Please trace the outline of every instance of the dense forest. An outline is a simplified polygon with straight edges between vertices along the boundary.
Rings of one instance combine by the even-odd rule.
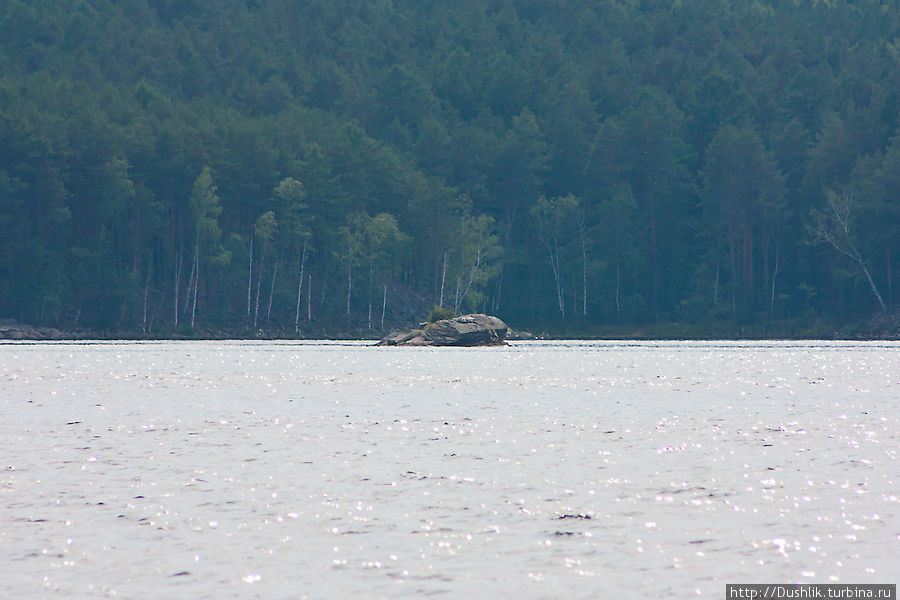
[[[561,335],[610,335],[632,332],[721,336],[894,335],[900,293],[892,289],[900,264],[900,7],[876,0],[227,0],[0,0],[0,316],[38,325],[142,335],[375,335],[402,322],[422,318],[433,307],[494,313],[516,328]]]

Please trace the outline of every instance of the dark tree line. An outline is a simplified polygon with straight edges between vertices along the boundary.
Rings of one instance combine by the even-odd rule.
[[[900,261],[900,8],[875,0],[792,1],[516,0],[225,0],[211,4],[192,0],[0,0],[0,316],[46,325],[149,333],[260,330],[302,335],[385,329],[437,304],[460,311],[492,311],[517,327],[590,334],[617,328],[687,322],[697,332],[799,335],[892,320],[900,300],[893,289]]]

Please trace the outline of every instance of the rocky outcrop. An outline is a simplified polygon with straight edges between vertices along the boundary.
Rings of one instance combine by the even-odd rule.
[[[0,319],[0,340],[54,340],[65,339],[67,336],[61,331],[55,328],[42,327],[36,328],[27,324],[22,324],[12,319]]]
[[[481,314],[470,314],[451,319],[440,320],[429,324],[424,324],[419,328],[391,333],[376,345],[385,346],[478,346],[503,345],[508,329],[505,323],[497,317]]]

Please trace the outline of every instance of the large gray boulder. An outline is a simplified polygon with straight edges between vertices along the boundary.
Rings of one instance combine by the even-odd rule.
[[[376,345],[385,346],[474,346],[503,345],[508,329],[505,323],[497,317],[483,314],[470,314],[451,319],[440,320],[416,329],[391,333]]]

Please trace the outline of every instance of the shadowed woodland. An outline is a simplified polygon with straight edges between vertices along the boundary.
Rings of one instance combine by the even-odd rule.
[[[722,1],[582,0],[140,0],[0,0],[0,316],[38,325],[157,336],[224,331],[247,335],[373,335],[423,317],[434,306],[497,314],[513,327],[562,335],[603,335],[634,331],[711,336],[894,335],[899,295],[892,289],[900,261],[900,10],[892,2],[827,0]]]

